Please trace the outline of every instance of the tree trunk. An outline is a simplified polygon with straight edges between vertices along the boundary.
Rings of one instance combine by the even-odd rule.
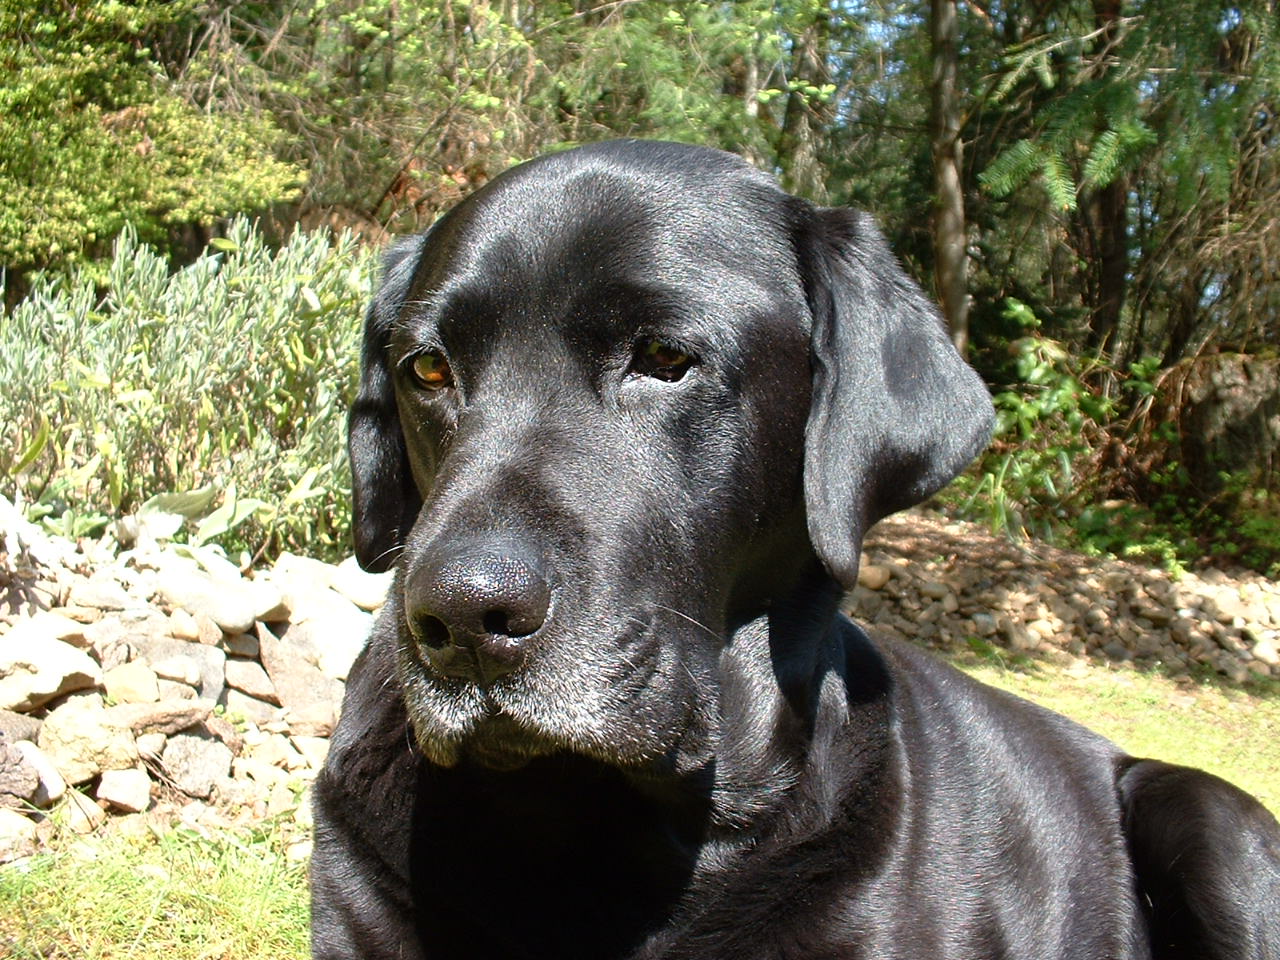
[[[965,211],[962,178],[962,142],[960,136],[960,115],[957,85],[958,59],[958,20],[956,0],[931,0],[931,48],[933,65],[931,88],[931,145],[934,179],[934,211],[933,234],[937,291],[953,342],[962,355],[967,351],[969,338],[968,318],[970,303],[967,287],[967,253]]]
[[[1126,346],[1115,342],[1121,330],[1121,321],[1127,292],[1129,268],[1128,233],[1128,177],[1118,174],[1109,184],[1098,189],[1091,200],[1093,226],[1095,232],[1096,278],[1096,297],[1091,311],[1089,345],[1096,350]],[[1100,59],[1113,57],[1112,48],[1116,41],[1115,30],[1121,11],[1121,0],[1094,0],[1095,25],[1101,30],[1095,42],[1095,53]],[[1110,69],[1107,63],[1099,62],[1099,76],[1104,75]]]
[[[787,100],[777,154],[782,173],[781,180],[787,190],[820,202],[826,198],[826,188],[817,152],[819,135],[830,119],[830,108],[800,89],[792,89]],[[829,34],[828,12],[820,8],[813,21],[794,39],[792,80],[798,85],[807,83],[819,88],[830,81],[826,62]]]

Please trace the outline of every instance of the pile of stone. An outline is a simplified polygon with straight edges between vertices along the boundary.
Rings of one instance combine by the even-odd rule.
[[[31,852],[45,811],[57,807],[75,831],[91,831],[110,813],[141,813],[158,802],[219,804],[255,817],[306,808],[302,793],[322,765],[349,667],[365,641],[389,583],[388,577],[365,574],[351,560],[337,566],[286,553],[268,570],[243,570],[214,548],[158,543],[144,535],[124,548],[113,536],[77,544],[48,535],[0,498],[0,861]]]
[[[157,541],[144,526],[120,524],[104,539],[74,543],[46,534],[0,497],[0,862],[30,853],[58,816],[75,831],[94,830],[109,814],[216,818],[291,815],[305,824],[307,789],[323,762],[348,673],[389,587],[389,577],[364,574],[350,559],[336,566],[285,553],[267,570],[233,564],[216,549]],[[1134,661],[1175,673],[1209,669],[1240,683],[1280,676],[1280,585],[1253,574],[1209,570],[1175,579],[1162,570],[994,537],[977,525],[914,511],[882,521],[868,538],[857,587],[847,599],[850,613],[864,625],[945,651],[986,644],[1026,656]]]
[[[858,586],[847,599],[849,612],[861,622],[944,651],[973,645],[976,640],[1023,655],[1085,657],[1157,667],[1172,675],[1209,670],[1240,684],[1280,675],[1280,584],[1247,570],[1228,574],[1213,567],[1175,577],[1163,569],[1079,554],[1030,541],[1019,544],[992,535],[978,524],[951,521],[918,511],[891,517],[876,526],[867,540]]]

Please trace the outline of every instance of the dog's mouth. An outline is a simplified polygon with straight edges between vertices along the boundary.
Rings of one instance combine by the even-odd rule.
[[[564,751],[564,747],[529,729],[518,721],[506,714],[494,712],[477,723],[469,735],[459,745],[460,759],[497,771],[512,771],[520,768],[537,758]]]
[[[691,673],[668,646],[651,644],[656,618],[641,616],[588,634],[611,636],[615,639],[577,644],[577,654],[557,658],[554,662],[538,662],[486,686],[465,679],[445,677],[433,671],[407,630],[401,636],[399,673],[405,701],[419,747],[431,762],[448,767],[467,762],[495,770],[515,770],[539,758],[559,753],[578,755],[615,767],[639,772],[667,766],[692,725],[705,727],[705,718],[694,717],[689,705],[698,702]],[[594,659],[580,654],[587,647],[598,652]]]

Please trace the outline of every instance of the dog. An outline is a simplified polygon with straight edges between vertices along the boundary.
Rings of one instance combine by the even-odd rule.
[[[350,676],[341,717],[314,793],[315,841],[311,872],[313,957],[460,960],[851,958],[1086,960],[1276,960],[1280,955],[1280,827],[1254,798],[1204,772],[1136,758],[1068,720],[974,681],[911,646],[872,637],[837,612],[842,593],[855,585],[863,533],[881,517],[928,498],[964,468],[990,438],[990,396],[863,213],[811,206],[729,153],[678,144],[617,141],[556,153],[513,168],[458,204],[426,233],[394,244],[366,319],[360,388],[349,415],[356,548],[365,569],[396,571],[387,603]]]

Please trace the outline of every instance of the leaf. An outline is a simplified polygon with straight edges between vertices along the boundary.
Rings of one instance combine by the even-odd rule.
[[[152,497],[140,506],[137,512],[140,516],[155,514],[176,514],[187,519],[194,519],[203,515],[207,512],[218,492],[215,485],[210,484],[191,491],[162,493]]]
[[[195,537],[191,542],[197,547],[214,538],[229,532],[260,511],[269,509],[268,503],[252,498],[237,499],[235,485],[228,486],[224,503],[200,522]]]
[[[227,238],[219,237],[211,238],[208,245],[214,249],[223,252],[239,252],[240,248],[239,244]]]
[[[31,442],[19,457],[15,465],[9,473],[10,477],[15,477],[33,463],[45,449],[50,439],[50,425],[47,416],[42,416],[40,425]]]

